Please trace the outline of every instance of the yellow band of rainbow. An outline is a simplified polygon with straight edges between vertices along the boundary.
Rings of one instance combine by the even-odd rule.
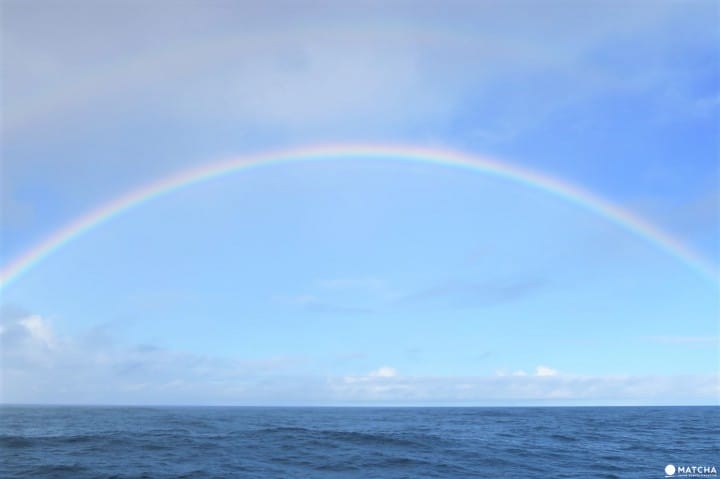
[[[434,164],[461,169],[506,179],[554,195],[606,219],[643,239],[680,260],[688,266],[715,283],[719,276],[715,267],[676,239],[639,217],[606,200],[567,182],[535,171],[497,160],[446,149],[436,149],[399,145],[344,144],[307,147],[246,155],[204,165],[174,174],[127,193],[92,210],[88,213],[72,221],[6,264],[0,273],[0,289],[5,288],[45,258],[80,236],[131,209],[154,199],[192,185],[234,173],[270,165],[310,161],[339,161],[355,159],[385,159],[395,161]]]

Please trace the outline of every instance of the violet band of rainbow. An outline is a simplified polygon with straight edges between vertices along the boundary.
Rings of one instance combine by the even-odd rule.
[[[70,222],[6,264],[0,272],[0,290],[8,286],[47,257],[84,234],[110,221],[115,217],[154,199],[208,180],[256,168],[278,164],[311,161],[339,161],[362,158],[433,164],[462,169],[506,179],[551,194],[599,216],[634,234],[681,261],[709,280],[717,283],[719,275],[716,267],[675,238],[638,216],[592,193],[570,183],[548,175],[498,160],[447,149],[438,149],[401,145],[343,144],[289,149],[241,156],[210,163],[173,174],[129,192],[94,209]]]

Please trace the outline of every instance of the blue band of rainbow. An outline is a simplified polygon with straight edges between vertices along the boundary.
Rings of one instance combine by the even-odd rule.
[[[676,239],[639,217],[591,193],[571,184],[544,174],[507,163],[488,158],[445,149],[434,149],[397,145],[358,145],[349,144],[310,147],[277,151],[238,157],[201,166],[174,174],[123,195],[96,208],[66,225],[4,266],[0,274],[0,289],[5,288],[45,258],[80,236],[131,209],[154,199],[186,187],[215,178],[250,169],[276,164],[312,161],[337,161],[366,158],[425,163],[457,168],[502,178],[552,194],[602,217],[638,236],[682,261],[688,266],[713,282],[717,281],[719,276],[715,267]]]

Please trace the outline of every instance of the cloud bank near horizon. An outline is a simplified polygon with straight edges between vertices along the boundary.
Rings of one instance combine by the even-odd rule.
[[[97,331],[81,337],[62,337],[54,333],[49,320],[37,315],[5,315],[0,334],[2,374],[0,401],[4,403],[113,404],[228,404],[247,405],[362,404],[366,405],[403,404],[511,405],[516,404],[717,404],[720,390],[720,375],[616,376],[587,376],[563,373],[541,364],[530,374],[520,370],[510,374],[499,372],[482,376],[405,376],[391,366],[383,365],[372,371],[342,375],[327,375],[312,370],[312,358],[279,357],[259,359],[238,359],[215,357],[168,350],[146,345],[123,347]]]

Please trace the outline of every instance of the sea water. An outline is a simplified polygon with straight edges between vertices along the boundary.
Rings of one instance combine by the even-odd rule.
[[[272,408],[250,407],[78,407],[4,406],[0,408],[0,478],[438,478],[665,478],[669,464],[676,468],[672,477],[718,477],[710,472],[702,476],[682,476],[679,467],[720,468],[720,407],[597,407],[491,408]]]

